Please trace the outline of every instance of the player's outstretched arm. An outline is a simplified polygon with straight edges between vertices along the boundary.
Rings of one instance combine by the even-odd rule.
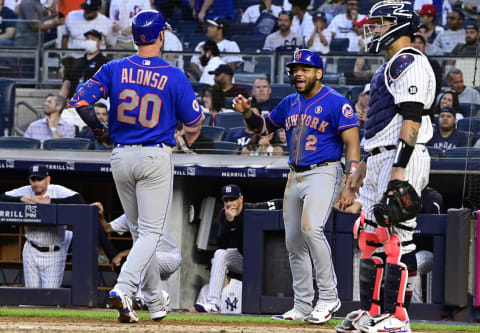
[[[252,112],[251,108],[252,96],[247,99],[242,95],[240,94],[233,99],[232,105],[233,109],[241,113],[246,123],[248,128],[252,131],[258,134],[262,134],[265,130],[265,121],[263,117],[259,116]]]

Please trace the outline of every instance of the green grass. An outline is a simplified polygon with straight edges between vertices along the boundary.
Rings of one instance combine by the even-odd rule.
[[[59,309],[51,308],[37,309],[39,308],[14,308],[0,307],[0,316],[19,317],[41,317],[64,318],[79,318],[110,319],[115,320],[117,316],[116,311],[94,310]],[[165,321],[186,321],[220,323],[237,323],[260,324],[271,324],[272,320],[267,316],[240,316],[218,315],[211,315],[191,313],[170,313]],[[412,330],[460,332],[480,332],[480,325],[461,325],[443,324],[421,323],[411,323]],[[307,323],[288,321],[284,322],[276,320],[275,324],[294,325],[311,325]],[[148,312],[138,312],[140,320],[150,320]],[[340,320],[332,320],[328,322],[327,327],[332,327],[340,323]]]

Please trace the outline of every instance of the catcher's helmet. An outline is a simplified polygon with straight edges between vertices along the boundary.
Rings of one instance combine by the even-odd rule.
[[[370,53],[378,53],[393,42],[402,36],[412,34],[418,29],[419,21],[418,15],[413,11],[413,5],[411,1],[406,1],[384,0],[373,5],[368,14],[368,19],[372,20],[379,19],[381,23],[376,22],[372,24],[367,24],[365,30],[366,50]],[[385,24],[384,19],[391,23],[391,24],[388,30],[384,32],[375,31],[375,27],[378,27],[379,23],[381,30]]]
[[[290,62],[286,65],[288,69],[287,70],[288,74],[291,75],[291,71],[292,67],[296,64],[303,64],[319,68],[323,70],[323,62],[320,56],[316,53],[307,49],[299,49],[294,52],[294,53]]]
[[[162,31],[169,26],[165,21],[161,13],[155,10],[143,10],[134,16],[132,23],[132,31],[134,42],[138,45],[154,43],[158,38],[161,32]]]

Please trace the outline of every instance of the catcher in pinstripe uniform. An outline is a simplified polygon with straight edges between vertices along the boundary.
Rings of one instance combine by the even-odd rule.
[[[337,328],[337,332],[410,332],[409,319],[406,309],[411,297],[417,267],[412,238],[420,208],[420,193],[429,181],[430,159],[425,143],[432,137],[433,131],[428,111],[434,101],[435,75],[425,55],[411,46],[411,37],[418,25],[418,18],[410,1],[390,1],[379,1],[371,7],[368,18],[373,22],[366,29],[367,50],[372,54],[386,49],[389,59],[374,75],[371,82],[370,98],[365,129],[366,144],[363,149],[370,154],[358,167],[347,185],[357,192],[362,183],[359,199],[363,208],[361,215],[354,225],[354,236],[358,239],[361,253],[360,264],[360,293],[361,309],[351,312]],[[383,280],[383,303],[380,297]]]
[[[59,288],[62,282],[67,252],[71,239],[72,233],[66,230],[66,226],[43,226],[25,225],[25,234],[26,240],[23,251],[23,264],[25,283],[25,287],[30,288]],[[83,204],[84,200],[78,193],[60,185],[50,184],[51,179],[47,167],[42,165],[33,165],[29,171],[29,180],[30,184],[4,193],[0,195],[0,201],[7,202],[19,202],[33,204]]]

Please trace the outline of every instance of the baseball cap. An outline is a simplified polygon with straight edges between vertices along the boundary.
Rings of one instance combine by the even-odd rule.
[[[97,38],[102,39],[102,33],[95,29],[92,29],[84,33],[84,36],[87,37],[89,35],[91,35]]]
[[[209,19],[205,21],[208,23],[208,24],[216,26],[218,28],[224,29],[224,23],[222,19],[220,18],[215,18],[213,19]]]
[[[82,8],[87,11],[94,11],[100,9],[102,5],[102,1],[100,0],[86,0],[86,2],[82,4],[81,3],[81,8]]]
[[[231,67],[223,64],[223,65],[218,66],[214,71],[209,71],[208,74],[218,75],[219,74],[224,73],[233,77],[234,73]]]
[[[419,12],[420,15],[430,15],[435,16],[437,15],[437,11],[435,6],[432,4],[423,4]]]
[[[242,194],[239,186],[234,184],[230,184],[223,187],[221,193],[222,191],[222,198],[223,200],[226,198],[231,198],[235,199],[239,198]]]
[[[445,107],[441,109],[439,113],[442,114],[440,113],[447,112],[453,114],[454,117],[456,117],[456,113],[454,109],[450,107]]]
[[[316,12],[313,17],[313,20],[322,19],[325,21],[327,21],[326,14],[324,12],[318,11],[320,12]]]
[[[32,177],[37,177],[42,179],[48,176],[49,176],[48,168],[46,166],[42,165],[34,165],[29,168],[29,176],[30,180]]]
[[[362,20],[358,21],[356,21],[352,22],[353,25],[359,27],[361,27],[366,24],[371,24],[372,22],[366,17],[365,16]]]
[[[477,24],[475,23],[477,22],[469,22],[466,27],[466,29],[472,29],[477,31],[478,33],[479,29],[479,28]]]

